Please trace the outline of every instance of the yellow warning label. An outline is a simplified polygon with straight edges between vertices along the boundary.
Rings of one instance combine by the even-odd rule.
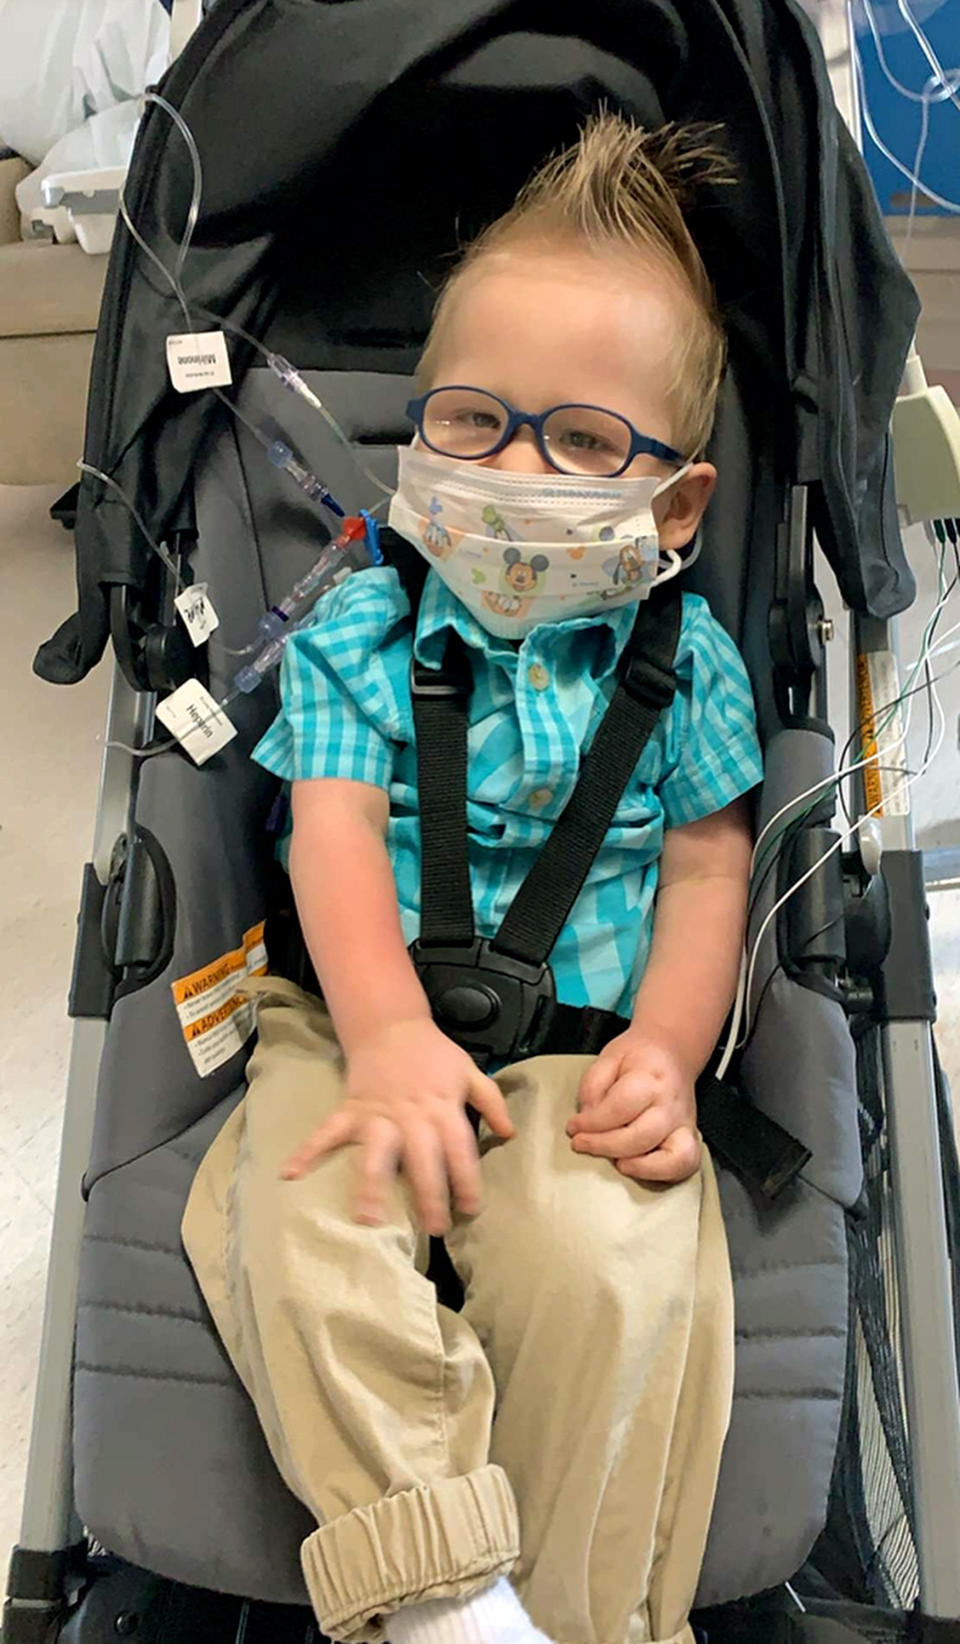
[[[199,1073],[205,1077],[229,1059],[246,1043],[255,1025],[254,1004],[237,991],[237,984],[243,977],[264,974],[267,968],[267,957],[263,939],[265,926],[263,920],[244,933],[240,946],[170,985],[187,1047]]]
[[[877,752],[876,730],[873,695],[868,656],[860,652],[856,659],[856,688],[861,747],[860,757],[871,761],[863,767],[862,774],[866,806],[869,811],[878,816],[883,816],[883,792]]]
[[[858,654],[856,664],[857,706],[862,751],[859,757],[870,762],[863,768],[863,785],[867,811],[877,816],[903,816],[909,813],[909,788],[903,719],[900,710],[901,694],[896,657],[890,649]]]

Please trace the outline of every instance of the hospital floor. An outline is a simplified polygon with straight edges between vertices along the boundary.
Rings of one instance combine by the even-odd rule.
[[[39,1339],[70,1031],[65,1013],[81,870],[91,846],[108,678],[105,664],[79,686],[58,690],[39,681],[30,671],[34,649],[75,606],[71,538],[46,516],[55,491],[0,488],[0,749],[5,767],[0,792],[0,1568],[17,1536]],[[932,927],[941,1017],[937,1040],[955,1088],[960,1092],[960,891],[931,895]],[[960,670],[942,686],[948,727],[941,753],[916,797],[916,821],[924,837],[935,841],[960,815],[960,755],[957,750]],[[921,589],[917,604],[902,626],[903,655],[915,656],[920,628],[935,596],[932,558],[922,535],[914,533],[909,544]]]

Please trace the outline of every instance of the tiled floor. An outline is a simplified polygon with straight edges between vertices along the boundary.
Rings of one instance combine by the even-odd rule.
[[[107,677],[103,667],[80,686],[58,690],[39,681],[29,671],[34,648],[74,606],[71,540],[45,517],[53,492],[0,490],[0,738],[7,774],[0,795],[0,1319],[0,1566],[16,1536],[35,1370],[69,1034],[65,1010],[81,865],[91,844]],[[942,1007],[940,1043],[960,1089],[960,896],[934,898],[933,919]],[[920,825],[960,814],[956,720],[960,694],[954,688],[950,708],[952,724],[936,774],[917,795]],[[923,584],[918,610],[928,610],[932,591],[929,554],[921,537],[910,543]],[[904,626],[904,655],[914,652],[919,619],[912,616]]]
[[[91,845],[99,765],[98,739],[105,712],[107,676],[105,668],[76,688],[54,689],[30,673],[33,651],[74,604],[72,539],[45,516],[56,492],[0,489],[0,734],[5,774],[0,790],[0,1287],[0,1567],[5,1567],[8,1547],[16,1538],[32,1400],[70,1029],[65,1013],[81,867]]]

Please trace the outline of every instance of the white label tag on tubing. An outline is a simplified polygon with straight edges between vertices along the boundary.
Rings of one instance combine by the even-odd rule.
[[[178,741],[198,766],[203,764],[237,735],[236,728],[203,685],[194,677],[186,682],[156,707],[156,716]]]
[[[173,387],[181,394],[208,387],[227,386],[233,383],[225,335],[220,329],[206,332],[168,336],[166,343],[167,364]]]
[[[193,644],[198,647],[219,627],[219,618],[209,597],[206,583],[197,583],[186,588],[175,599],[174,603],[181,616]]]

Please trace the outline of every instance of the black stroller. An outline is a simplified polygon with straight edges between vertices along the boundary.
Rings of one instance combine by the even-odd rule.
[[[79,680],[112,640],[117,659],[95,853],[85,872],[71,1004],[76,1021],[37,1408],[20,1545],[11,1566],[4,1639],[243,1639],[312,1637],[297,1549],[312,1524],[277,1476],[251,1408],[211,1327],[178,1240],[182,1210],[197,1162],[242,1092],[252,1025],[230,993],[237,970],[256,965],[274,891],[268,821],[278,785],[246,756],[276,709],[270,682],[229,707],[239,735],[199,769],[178,748],[151,756],[156,702],[192,674],[222,699],[261,617],[314,562],[332,528],[307,493],[316,475],[352,510],[374,500],[357,462],[389,483],[412,371],[449,252],[506,205],[530,170],[603,100],[642,121],[721,119],[742,182],[704,198],[693,223],[728,321],[731,354],[712,451],[721,476],[692,583],[742,647],[755,685],[767,768],[757,824],[772,844],[753,888],[754,1005],[739,1069],[746,1139],[756,1112],[779,1120],[811,1150],[804,1172],[774,1198],[721,1171],[737,1298],[737,1394],[699,1596],[703,1625],[718,1638],[849,1624],[878,1637],[899,1635],[907,1609],[960,1618],[960,1412],[951,1270],[955,1169],[940,1172],[946,1138],[931,1057],[932,992],[920,870],[906,816],[883,816],[883,861],[834,846],[835,758],[825,686],[826,625],[811,571],[815,532],[854,615],[858,656],[886,656],[889,621],[914,594],[899,535],[886,430],[918,308],[886,240],[858,153],[835,111],[816,35],[793,0],[465,0],[218,0],[146,111],[125,194],[131,220],[182,293],[122,227],[114,243],[94,359],[85,462],[76,526],[79,610],[39,652],[37,670],[54,683]],[[164,338],[226,324],[234,384],[224,393],[175,394],[166,375]],[[196,650],[173,611],[174,577],[208,586],[221,626]],[[352,450],[277,375],[288,358],[347,434]],[[191,206],[197,173],[171,108],[186,122],[202,162],[202,196]],[[280,470],[263,451],[281,445],[290,460]],[[429,190],[414,162],[430,149]]]

